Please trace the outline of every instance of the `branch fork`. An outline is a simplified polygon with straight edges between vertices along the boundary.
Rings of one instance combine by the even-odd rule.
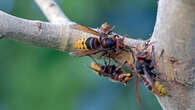
[[[154,53],[159,53],[163,48],[165,51],[164,56],[172,56],[179,59],[185,59],[186,57],[192,59],[191,62],[187,62],[183,65],[179,65],[175,64],[173,69],[172,64],[164,59],[159,61],[159,66],[161,67],[160,72],[163,76],[167,76],[169,78],[177,78],[191,83],[193,87],[187,88],[179,84],[171,83],[167,86],[170,90],[168,91],[172,97],[168,97],[162,98],[157,97],[161,105],[164,110],[193,110],[195,103],[195,90],[194,88],[195,76],[194,71],[195,73],[195,59],[193,58],[195,55],[195,48],[194,44],[195,40],[195,25],[195,4],[194,0],[159,0],[158,7],[157,19],[152,37],[150,38],[151,42],[154,42],[155,49]],[[52,0],[35,0],[49,21],[49,22],[36,21],[32,20],[28,20],[12,16],[0,10],[0,39],[5,38],[5,39],[14,40],[33,45],[44,47],[51,48],[61,51],[67,51],[69,52],[74,51],[73,43],[77,40],[84,37],[97,37],[97,36],[84,31],[78,30],[72,27],[80,25],[72,21],[67,17],[56,3]],[[133,54],[129,52],[122,51],[119,55],[115,55],[112,59],[118,63],[122,64],[126,59],[128,62],[128,64],[132,64]],[[145,45],[145,41],[141,40],[137,40],[129,38],[125,38],[124,43],[126,46],[139,48]],[[175,70],[177,67],[177,74],[173,74]]]

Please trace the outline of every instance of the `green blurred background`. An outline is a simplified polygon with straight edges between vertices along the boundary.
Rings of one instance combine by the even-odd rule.
[[[161,110],[161,108],[154,96],[141,84],[140,84],[142,104],[138,104],[136,100],[135,80],[132,80],[126,88],[120,84],[113,83],[104,78],[99,77],[92,72],[88,67],[90,63],[90,59],[85,57],[81,58],[74,58],[65,53],[50,49],[37,47],[24,44],[19,42],[6,40],[0,40],[0,51],[1,49],[0,59],[0,110],[151,110],[149,109],[157,110]],[[142,39],[147,39],[153,31],[157,8],[157,0],[57,0],[56,2],[60,5],[63,10],[70,19],[82,25],[93,27],[99,27],[102,23],[107,22],[117,26],[116,31],[122,35],[127,34],[133,38]],[[35,20],[40,20],[47,21],[43,14],[33,0],[0,0],[0,9],[15,16]]]

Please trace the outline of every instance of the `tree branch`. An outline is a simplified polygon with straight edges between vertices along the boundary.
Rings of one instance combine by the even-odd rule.
[[[6,39],[15,40],[22,42],[40,46],[58,49],[63,50],[63,46],[61,46],[59,45],[63,43],[61,35],[60,30],[66,28],[65,26],[61,25],[54,24],[38,21],[27,20],[15,17],[7,14],[1,11],[0,12],[0,32]]]
[[[195,55],[195,44],[194,46],[195,39],[194,34],[195,36],[195,2],[192,0],[160,0],[158,10],[157,20],[151,40],[154,41],[155,51],[157,57],[162,49],[166,50],[165,51],[164,58],[160,61],[159,65],[159,70],[163,77],[167,77],[167,80],[172,79],[176,80],[184,84],[191,84],[194,88],[195,74],[195,59],[193,58]],[[98,37],[97,35],[91,34],[85,31],[76,29],[74,27],[79,25],[69,20],[53,0],[36,0],[36,2],[44,13],[48,19],[51,23],[23,19],[12,16],[0,11],[0,35],[1,39],[4,35],[4,38],[34,45],[56,49],[62,51],[74,51],[73,45],[74,41],[80,39],[84,37]],[[175,110],[190,110],[194,109],[195,101],[195,89],[191,87],[189,88],[184,86],[177,83],[173,83],[165,84],[171,97],[164,97],[158,98],[160,103],[164,110],[168,109]],[[124,42],[126,46],[137,46],[144,43],[143,41],[127,38],[126,38]],[[187,63],[174,63],[169,61],[168,57],[174,57],[180,60],[184,60],[189,59]],[[119,55],[121,59],[125,55]]]
[[[160,0],[158,8],[157,19],[153,34],[151,40],[155,42],[155,49],[156,47],[155,53],[159,55],[160,51],[163,49],[165,50],[163,59],[159,62],[159,70],[161,74],[162,72],[162,77],[166,77],[167,80],[174,80],[179,83],[171,82],[166,86],[171,97],[158,98],[163,110],[194,110],[195,106],[195,90],[194,86],[195,78],[195,58],[194,60],[195,52],[195,36],[194,38],[195,32],[195,0]],[[175,57],[178,61],[174,62],[170,62],[170,57]],[[184,86],[180,84],[190,85],[193,87]]]
[[[60,24],[68,24],[72,23],[59,7],[53,0],[35,0],[35,1],[45,15],[50,22]]]
[[[74,22],[70,22],[65,24],[56,24],[38,21],[28,20],[12,16],[1,11],[0,12],[0,35],[7,39],[20,41],[21,42],[43,47],[46,47],[56,49],[62,51],[74,51],[73,45],[72,45],[74,41],[80,39],[84,37],[97,37],[99,36],[95,35],[73,28],[78,25],[76,24],[71,24]],[[144,41],[142,41],[128,38],[125,41],[126,45],[130,46],[137,45],[138,45]],[[59,21],[57,20],[59,19],[55,20],[53,21]]]

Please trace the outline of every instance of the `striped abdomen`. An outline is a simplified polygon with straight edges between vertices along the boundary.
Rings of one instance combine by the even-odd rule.
[[[154,86],[155,88],[152,87],[152,85],[150,85],[148,81],[144,78],[141,79],[145,87],[149,89],[152,93],[156,93],[155,92],[156,89],[157,91],[158,92],[160,96],[166,96],[168,93],[165,87],[163,87],[165,86],[161,84],[160,81],[156,80],[158,81],[154,81]]]
[[[99,48],[100,44],[98,40],[99,39],[94,37],[90,37],[88,38],[83,38],[76,41],[75,40],[74,47],[75,49],[80,50],[95,50]]]
[[[168,93],[166,89],[163,84],[162,85],[160,81],[155,81],[154,84],[157,89],[159,92],[161,96],[166,96]]]

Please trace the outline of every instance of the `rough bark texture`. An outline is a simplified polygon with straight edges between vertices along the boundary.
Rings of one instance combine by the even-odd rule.
[[[195,52],[195,1],[186,0],[160,0],[158,8],[157,19],[153,35],[151,40],[155,42],[155,51],[156,55],[159,55],[161,50],[164,49],[164,56],[159,64],[159,70],[162,74],[162,78],[166,78],[168,80],[175,80],[179,83],[169,82],[167,86],[170,97],[158,98],[163,110],[195,110],[195,90],[194,86],[195,76],[195,58],[194,60]],[[179,60],[174,63],[169,61],[170,57],[173,57]]]

